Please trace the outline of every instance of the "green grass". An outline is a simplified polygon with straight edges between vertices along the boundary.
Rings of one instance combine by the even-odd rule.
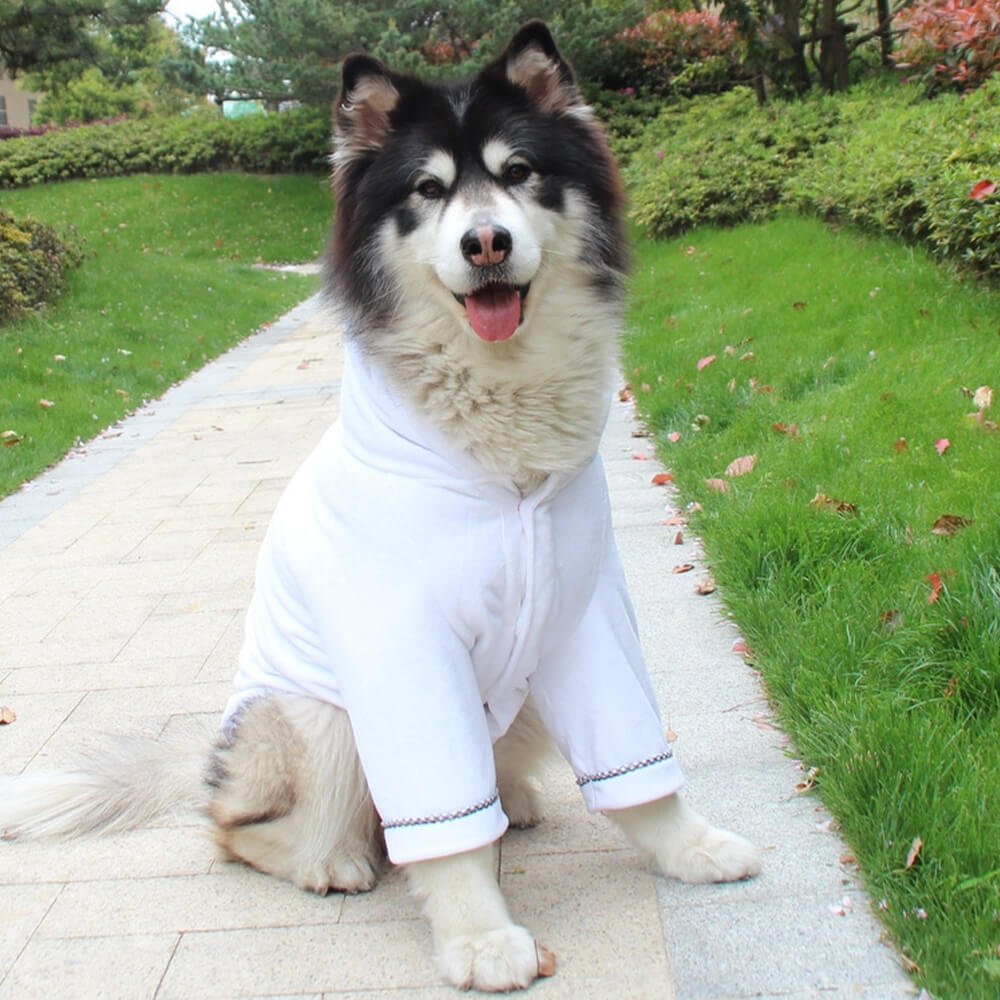
[[[254,263],[310,260],[322,251],[332,212],[327,182],[316,175],[260,176],[231,173],[190,176],[149,175],[58,183],[2,193],[0,205],[17,215],[31,215],[64,231],[71,225],[85,241],[86,260],[71,274],[67,291],[46,309],[0,329],[0,432],[9,431],[0,450],[0,497],[60,459],[77,441],[89,439],[145,401],[155,397],[314,291],[317,279],[261,270]]]
[[[626,363],[642,411],[692,513],[728,609],[746,637],[775,707],[807,767],[819,767],[819,790],[852,844],[875,900],[886,900],[882,916],[924,985],[941,999],[1000,997],[1000,434],[992,420],[1000,420],[1000,295],[954,277],[906,247],[827,229],[811,219],[785,219],[727,231],[699,230],[674,242],[639,242]],[[970,393],[984,384],[997,388],[997,403],[978,420]],[[971,519],[950,537],[931,530],[941,514]],[[756,455],[753,472],[726,477],[730,461]],[[908,870],[907,855],[916,837],[924,846]],[[818,493],[844,505],[810,505]],[[725,492],[709,488],[710,478],[727,482]],[[932,576],[942,581],[935,601]]]

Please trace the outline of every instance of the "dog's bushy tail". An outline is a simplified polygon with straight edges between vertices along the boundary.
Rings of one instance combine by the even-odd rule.
[[[204,780],[210,741],[204,734],[191,732],[160,738],[137,736],[117,737],[99,749],[83,754],[73,768],[65,772],[29,773],[14,777],[0,777],[0,838],[9,840],[76,836],[91,833],[107,833],[139,827],[164,814],[192,810],[205,811],[209,792]]]

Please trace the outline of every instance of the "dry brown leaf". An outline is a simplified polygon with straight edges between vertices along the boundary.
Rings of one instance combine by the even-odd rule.
[[[557,963],[555,954],[547,948],[536,944],[536,953],[539,977],[546,978],[555,975]]]
[[[735,477],[744,475],[752,472],[755,467],[757,459],[757,454],[752,454],[739,457],[730,462],[725,471],[725,475],[729,477]]]
[[[882,626],[886,632],[893,633],[903,622],[903,613],[898,609],[891,609],[881,613],[879,617]]]
[[[663,524],[673,526],[680,525],[684,525],[686,522],[685,518],[675,515],[668,518],[664,519]]]
[[[908,448],[908,443],[906,437],[900,437],[894,442],[893,447],[895,451],[900,452],[906,451]]]
[[[779,433],[785,434],[796,440],[800,439],[800,435],[796,423],[787,424],[782,422],[778,422],[771,425],[771,429]]]
[[[993,391],[991,387],[987,385],[983,385],[978,387],[973,394],[973,401],[975,406],[981,410],[987,409],[992,405],[994,397]]]
[[[7,706],[0,706],[0,725],[7,725],[13,723],[17,717],[15,712]]]
[[[708,489],[714,492],[728,492],[729,488],[729,484],[725,479],[717,478],[710,478],[705,481]]]
[[[910,958],[904,954],[900,954],[900,959],[903,970],[910,973],[920,973],[920,966]]]
[[[716,583],[713,577],[707,577],[698,583],[695,588],[696,592],[701,595],[707,595],[715,592],[716,588]]]
[[[908,871],[914,866],[921,852],[923,845],[922,837],[917,836],[913,840],[907,855],[904,870]]]
[[[634,398],[631,384],[626,383],[619,393],[619,400],[622,402],[626,402],[630,401]]]
[[[858,507],[851,503],[833,498],[819,491],[809,503],[810,507],[821,509],[827,508],[835,510],[838,514],[847,515],[853,515],[858,513]]]
[[[804,778],[795,785],[795,791],[800,794],[807,792],[815,786],[819,771],[819,767],[812,767],[806,773]]]
[[[686,563],[675,565],[672,571],[674,574],[678,574],[690,572],[695,568],[693,564]]]
[[[945,514],[937,518],[931,529],[931,533],[945,537],[951,537],[958,531],[972,523],[971,519],[958,515]]]
[[[675,535],[673,544],[678,545],[683,544],[684,540],[683,531],[678,531]]]
[[[47,409],[52,407],[55,405],[53,401],[43,398],[38,400],[38,405],[43,408]]]

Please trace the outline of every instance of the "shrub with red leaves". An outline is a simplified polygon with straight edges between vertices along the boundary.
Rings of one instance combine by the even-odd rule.
[[[897,16],[895,26],[904,31],[898,50],[894,56],[898,66],[920,70],[931,90],[950,85],[960,90],[971,90],[983,84],[990,75],[1000,70],[1000,0],[931,0],[904,8]]]
[[[722,20],[714,9],[705,11],[663,9],[651,13],[644,20],[622,32],[618,37],[625,45],[629,76],[645,89],[657,93],[669,92],[687,94],[725,90],[749,77],[742,64],[743,45],[732,22]]]

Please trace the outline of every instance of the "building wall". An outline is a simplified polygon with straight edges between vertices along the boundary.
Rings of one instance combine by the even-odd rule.
[[[18,128],[26,128],[30,127],[35,105],[42,95],[20,89],[20,81],[12,80],[4,69],[0,69],[0,127],[7,126]]]

